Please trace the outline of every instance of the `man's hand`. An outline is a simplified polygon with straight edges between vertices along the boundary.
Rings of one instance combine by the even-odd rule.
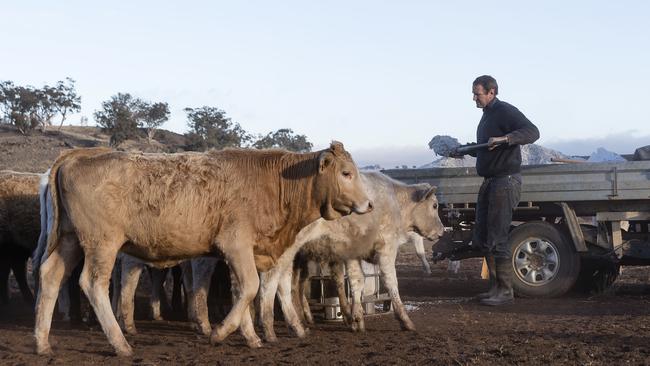
[[[503,144],[507,144],[509,143],[508,138],[507,136],[503,136],[499,137],[493,137],[489,138],[488,143],[488,150],[490,150],[490,151],[494,149],[498,146]]]

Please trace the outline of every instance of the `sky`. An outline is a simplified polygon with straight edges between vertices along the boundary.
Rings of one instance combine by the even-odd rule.
[[[217,106],[249,132],[263,134],[285,127],[308,137],[319,150],[334,140],[343,142],[359,165],[379,164],[383,166],[425,164],[436,158],[426,145],[434,135],[451,135],[463,143],[473,141],[481,112],[472,101],[471,84],[475,77],[487,73],[499,82],[499,98],[518,107],[541,130],[540,144],[570,154],[587,155],[601,147],[621,153],[632,153],[636,147],[650,144],[650,123],[647,111],[650,95],[650,2],[646,1],[407,1],[166,1],[0,1],[0,80],[38,87],[72,77],[82,98],[82,112],[69,118],[74,125],[85,115],[93,125],[93,114],[105,100],[122,91],[152,102],[168,102],[172,117],[162,128],[182,133],[187,131],[185,107]]]

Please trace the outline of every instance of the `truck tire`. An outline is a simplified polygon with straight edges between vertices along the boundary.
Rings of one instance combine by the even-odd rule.
[[[580,270],[580,257],[574,249],[571,241],[559,228],[545,221],[535,221],[522,224],[510,232],[509,241],[512,252],[513,286],[516,295],[524,297],[540,297],[545,298],[561,296],[572,288],[578,277]]]

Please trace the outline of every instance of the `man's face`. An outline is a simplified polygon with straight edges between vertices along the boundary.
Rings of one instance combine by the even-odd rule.
[[[474,85],[472,90],[473,94],[473,99],[476,103],[476,108],[485,108],[495,97],[495,90],[491,89],[486,92],[482,85]]]

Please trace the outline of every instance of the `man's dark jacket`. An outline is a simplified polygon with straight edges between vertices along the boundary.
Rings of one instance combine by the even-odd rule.
[[[479,175],[485,177],[494,177],[505,176],[519,173],[521,169],[521,154],[520,145],[531,144],[540,137],[537,127],[533,124],[514,106],[495,98],[483,110],[483,114],[477,129],[477,144],[487,143],[490,137],[496,137],[507,136],[509,143],[497,147],[491,151],[485,149],[477,150],[476,155],[477,160],[476,167]]]

